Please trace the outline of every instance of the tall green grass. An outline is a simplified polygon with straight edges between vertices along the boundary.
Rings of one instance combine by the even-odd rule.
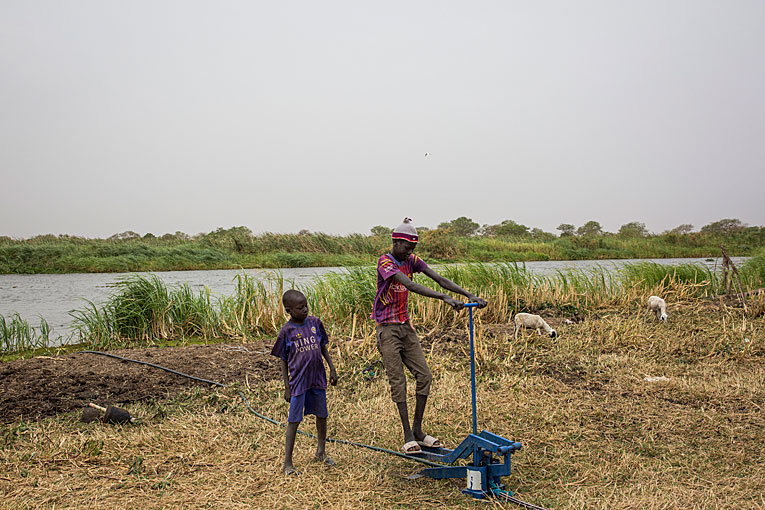
[[[93,348],[108,348],[148,344],[154,341],[180,337],[203,336],[215,337],[221,335],[220,319],[208,288],[195,294],[188,283],[170,290],[158,276],[131,275],[117,282],[116,290],[104,304],[99,305],[89,302],[87,307],[71,312],[74,335],[77,341],[82,342]]]
[[[120,282],[114,295],[101,307],[91,306],[75,313],[79,339],[96,347],[144,344],[176,337],[199,336],[244,339],[276,333],[285,320],[280,297],[285,289],[294,287],[277,273],[265,281],[257,281],[243,273],[236,276],[237,287],[232,295],[212,300],[207,289],[195,295],[187,286],[169,290],[157,277],[132,276]],[[489,301],[489,307],[480,313],[483,321],[507,321],[516,312],[552,309],[560,313],[582,313],[593,308],[642,302],[650,292],[677,299],[712,295],[717,287],[717,279],[709,270],[696,265],[672,266],[644,263],[629,266],[618,274],[601,268],[587,272],[562,272],[552,277],[538,276],[515,264],[475,264],[446,266],[440,271],[447,277]],[[328,274],[301,289],[307,296],[311,313],[318,315],[336,332],[369,334],[375,325],[369,318],[376,292],[376,273],[372,267],[352,268],[345,274]],[[464,323],[465,314],[456,314],[442,302],[412,294],[410,314],[415,322],[426,327],[458,325]]]
[[[749,259],[747,261],[741,269],[741,276],[743,285],[751,289],[765,287],[765,249],[760,249]]]
[[[7,318],[0,313],[0,353],[3,354],[46,347],[50,345],[51,339],[52,329],[44,318],[40,316],[40,323],[38,327],[32,326],[28,321],[23,319],[18,313],[13,313]]]
[[[276,333],[286,319],[280,297],[286,289],[297,287],[276,271],[265,280],[256,280],[243,272],[236,275],[236,289],[230,296],[212,297],[208,288],[195,293],[188,284],[169,288],[156,276],[131,275],[118,281],[110,298],[100,306],[90,302],[83,308],[72,312],[74,332],[70,342],[84,342],[88,347],[102,349],[147,345],[172,339],[196,337],[244,340]],[[648,295],[657,294],[673,302],[713,296],[722,290],[719,276],[703,266],[688,264],[672,266],[644,262],[625,266],[620,272],[599,267],[592,270],[559,272],[552,276],[540,276],[529,271],[521,264],[459,264],[443,266],[438,271],[464,288],[488,300],[489,306],[478,314],[482,322],[507,322],[516,312],[543,311],[561,315],[582,314],[604,307],[642,307]],[[301,288],[308,298],[310,313],[320,316],[334,334],[370,335],[375,325],[370,317],[376,292],[376,273],[373,267],[349,267],[346,273],[330,273]],[[456,313],[443,302],[411,293],[409,311],[414,322],[427,328],[465,325],[466,313]],[[16,350],[46,345],[50,342],[48,326],[33,329],[16,314],[9,323],[4,317],[0,323],[4,350]],[[765,279],[765,258],[757,258],[742,269],[748,288],[758,288]],[[422,284],[433,286],[433,282],[422,275],[415,275]]]

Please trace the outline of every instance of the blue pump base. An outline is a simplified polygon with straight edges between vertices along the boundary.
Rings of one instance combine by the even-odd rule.
[[[436,479],[449,478],[466,478],[468,487],[461,492],[478,499],[492,495],[497,487],[502,488],[500,477],[509,475],[511,470],[511,454],[521,449],[521,443],[512,441],[484,430],[478,434],[471,434],[455,449],[421,447],[423,451],[412,455],[432,461],[448,464],[452,464],[458,460],[474,456],[472,465],[449,465],[424,469],[418,474]]]

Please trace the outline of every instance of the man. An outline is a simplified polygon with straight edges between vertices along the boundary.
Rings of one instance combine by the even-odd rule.
[[[409,321],[407,306],[409,291],[425,296],[442,300],[457,311],[465,306],[461,301],[412,281],[413,273],[423,273],[445,289],[463,295],[471,302],[477,302],[482,309],[488,302],[463,289],[427,266],[425,262],[413,253],[419,239],[410,218],[405,218],[403,223],[392,231],[392,251],[379,258],[377,268],[377,294],[375,299],[373,316],[377,323],[376,330],[377,347],[381,354],[389,381],[392,399],[398,409],[403,430],[404,440],[403,452],[409,454],[421,451],[421,446],[442,447],[439,440],[423,432],[421,427],[432,379],[432,375],[425,358],[417,335]],[[416,402],[413,422],[410,427],[406,397],[406,377],[403,369],[405,365],[416,379]]]

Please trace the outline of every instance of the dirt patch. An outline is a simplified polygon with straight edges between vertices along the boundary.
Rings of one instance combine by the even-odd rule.
[[[436,345],[446,346],[445,350],[456,350],[463,346],[469,346],[469,333],[467,328],[441,328],[429,332],[425,331],[419,331],[420,339],[424,351],[428,352]],[[514,339],[514,324],[482,324],[476,326],[475,333],[478,338],[493,339],[501,339],[509,342]],[[559,330],[566,325],[566,318],[545,318],[545,321],[554,329]],[[523,335],[529,336],[531,335],[538,336],[532,329],[519,331],[519,338]],[[547,337],[546,333],[542,332],[542,337]]]
[[[0,364],[0,422],[7,423],[18,420],[38,419],[82,408],[90,402],[117,405],[153,398],[166,398],[201,383],[151,367],[92,354],[78,353],[54,357],[39,357]],[[280,377],[280,370],[276,359],[270,356],[270,345],[261,342],[241,345],[199,345],[184,347],[116,350],[108,352],[124,357],[156,364],[190,375],[226,384],[247,379],[251,383]]]

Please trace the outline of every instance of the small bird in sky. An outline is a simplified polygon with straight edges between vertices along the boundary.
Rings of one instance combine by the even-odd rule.
[[[430,155],[430,154],[429,152],[425,152],[424,156],[426,157]]]

